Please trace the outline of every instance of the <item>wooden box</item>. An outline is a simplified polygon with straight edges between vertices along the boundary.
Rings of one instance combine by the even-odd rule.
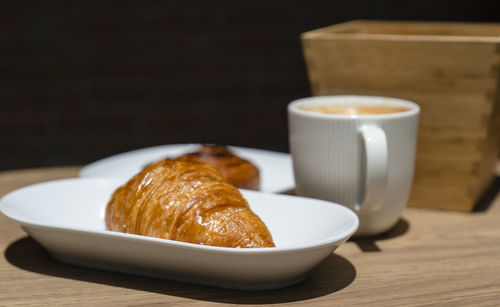
[[[417,157],[413,187],[409,202],[411,206],[470,211],[494,178],[495,161],[499,158],[500,144],[500,24],[455,23],[435,22],[354,21],[315,30],[302,34],[302,44],[312,95],[350,94],[378,95],[403,98],[417,102],[421,108]]]

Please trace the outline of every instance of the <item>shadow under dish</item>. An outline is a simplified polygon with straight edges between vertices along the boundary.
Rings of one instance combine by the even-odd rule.
[[[242,290],[232,290],[172,281],[88,268],[71,265],[56,261],[43,247],[30,237],[25,237],[10,244],[5,251],[4,256],[9,263],[23,270],[45,275],[119,287],[204,301],[238,304],[268,304],[301,301],[323,296],[336,292],[350,285],[356,277],[355,267],[346,259],[333,253],[312,270],[308,278],[298,284],[283,289],[250,291]]]

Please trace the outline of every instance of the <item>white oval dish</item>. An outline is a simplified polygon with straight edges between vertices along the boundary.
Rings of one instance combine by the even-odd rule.
[[[195,151],[199,148],[200,144],[171,144],[144,148],[114,155],[91,163],[82,168],[80,172],[80,177],[119,178],[124,182],[143,169],[146,165],[163,159],[175,157],[186,153]],[[276,193],[288,191],[294,188],[295,184],[292,166],[292,160],[290,154],[258,149],[233,146],[227,146],[231,151],[242,158],[251,162],[257,166],[260,172],[260,190],[264,192],[269,192]]]
[[[21,188],[6,195],[0,202],[0,211],[6,216],[18,222],[25,231],[49,251],[52,256],[64,262],[98,268],[213,286],[240,289],[269,289],[282,287],[296,283],[305,278],[309,271],[352,235],[358,227],[358,217],[350,210],[340,205],[325,201],[285,195],[271,194],[241,190],[253,210],[267,224],[277,247],[248,249],[215,247],[109,231],[105,229],[104,216],[107,202],[113,190],[121,184],[121,180],[82,178],[74,178],[41,183]]]

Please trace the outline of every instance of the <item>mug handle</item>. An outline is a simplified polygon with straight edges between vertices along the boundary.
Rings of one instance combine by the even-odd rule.
[[[364,144],[365,162],[364,195],[361,206],[359,203],[355,208],[357,212],[363,212],[372,213],[380,209],[385,201],[386,195],[388,176],[388,154],[387,139],[383,130],[377,126],[373,125],[365,125],[359,128],[359,133]]]

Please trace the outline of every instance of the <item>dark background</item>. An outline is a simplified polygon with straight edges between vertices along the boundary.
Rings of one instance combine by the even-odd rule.
[[[19,168],[88,163],[113,154],[142,147],[172,143],[201,142],[236,145],[288,152],[286,106],[293,99],[310,95],[300,44],[300,34],[313,29],[355,19],[387,19],[500,22],[500,1],[372,1],[104,1],[18,1],[0,1],[0,170]]]

